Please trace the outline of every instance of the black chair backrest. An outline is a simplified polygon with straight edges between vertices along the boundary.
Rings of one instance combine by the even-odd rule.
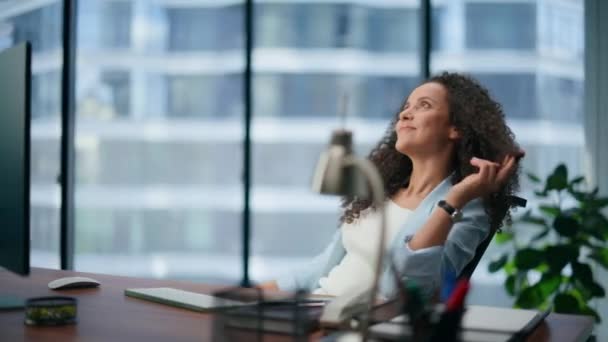
[[[486,250],[493,238],[495,233],[496,232],[492,231],[485,240],[480,243],[476,250],[475,256],[473,258],[464,268],[461,273],[459,277],[463,277],[470,278],[484,254]],[[527,202],[525,199],[515,196],[510,196],[510,202],[515,206],[521,207],[525,207]]]
[[[492,231],[485,240],[483,240],[477,248],[475,254],[473,258],[464,268],[460,274],[459,278],[465,277],[470,279],[479,262],[483,256],[492,239],[495,233]]]

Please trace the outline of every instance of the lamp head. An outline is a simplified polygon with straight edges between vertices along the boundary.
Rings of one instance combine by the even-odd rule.
[[[317,164],[314,175],[312,187],[315,192],[323,194],[329,194],[343,196],[356,196],[360,198],[366,198],[370,196],[369,188],[363,176],[353,164],[351,159],[356,158],[352,152],[352,132],[344,130],[337,130],[332,133],[330,144],[327,150],[323,151]]]

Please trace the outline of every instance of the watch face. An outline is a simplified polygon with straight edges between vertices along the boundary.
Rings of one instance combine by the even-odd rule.
[[[462,212],[460,210],[456,210],[451,216],[453,221],[456,222],[460,221],[462,218]]]

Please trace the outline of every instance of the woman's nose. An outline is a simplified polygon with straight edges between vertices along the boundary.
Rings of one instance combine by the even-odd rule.
[[[403,110],[400,114],[399,116],[400,120],[410,120],[411,118],[411,114],[409,110]]]

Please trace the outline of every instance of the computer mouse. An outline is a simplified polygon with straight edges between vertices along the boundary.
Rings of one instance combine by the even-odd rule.
[[[98,281],[91,278],[83,277],[66,277],[60,278],[49,282],[48,286],[50,289],[57,290],[69,289],[78,288],[88,288],[97,287],[101,284]]]

